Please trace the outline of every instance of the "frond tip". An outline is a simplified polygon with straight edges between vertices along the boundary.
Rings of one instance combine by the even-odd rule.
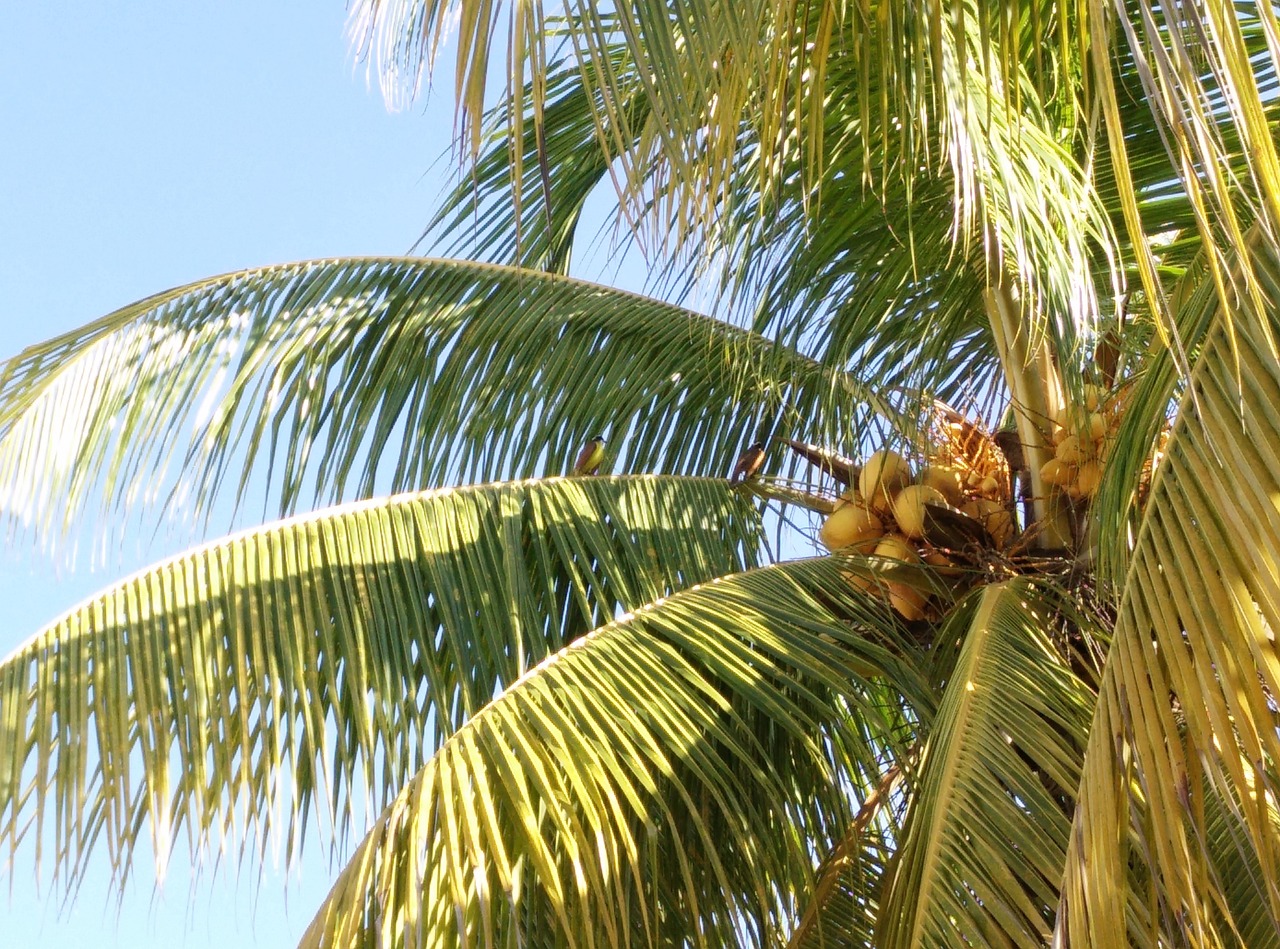
[[[272,524],[191,551],[120,582],[53,623],[0,664],[0,845],[14,854],[24,838],[34,838],[37,854],[52,821],[55,873],[73,889],[95,848],[105,848],[120,884],[148,831],[161,860],[180,831],[196,850],[240,837],[243,852],[259,855],[283,827],[290,860],[312,815],[342,840],[368,808],[382,808],[440,743],[545,657],[616,614],[751,564],[758,541],[758,515],[720,479],[623,477],[551,480],[465,487],[364,502]]]
[[[310,489],[317,504],[435,485],[566,473],[584,437],[604,431],[614,447],[615,471],[700,474],[723,473],[765,419],[800,420],[798,434],[821,441],[846,433],[869,399],[846,378],[765,339],[673,305],[567,278],[493,265],[415,258],[362,258],[289,264],[224,275],[151,297],[0,365],[0,508],[44,533],[70,529],[97,500],[113,527],[128,529],[121,511],[194,509],[198,521],[222,489],[243,501],[258,465],[270,466],[268,482],[282,513],[295,511]]]

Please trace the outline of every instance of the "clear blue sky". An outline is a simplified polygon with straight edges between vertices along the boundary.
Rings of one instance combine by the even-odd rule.
[[[445,83],[428,103],[391,115],[347,44],[342,0],[306,4],[225,0],[218,3],[7,4],[0,40],[0,358],[155,292],[216,273],[286,260],[353,254],[407,253],[444,188],[450,163],[442,159],[452,128],[452,89]],[[0,865],[0,947],[292,946],[329,884],[330,872],[322,859],[305,861],[287,894],[283,872],[268,865],[262,879],[223,868],[215,882],[192,879],[178,864],[158,894],[144,865],[118,912],[107,900],[107,869],[101,855],[73,908],[60,912],[47,885],[39,896],[33,880],[33,852],[27,848],[15,866]],[[0,538],[0,655],[7,653],[49,619],[142,562],[132,556],[89,573],[82,562],[73,572]]]

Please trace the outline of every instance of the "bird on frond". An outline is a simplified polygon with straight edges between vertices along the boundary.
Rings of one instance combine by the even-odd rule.
[[[597,474],[604,458],[606,440],[603,435],[598,434],[591,437],[582,447],[573,465],[572,474],[576,476]]]
[[[758,474],[765,459],[765,448],[763,442],[757,442],[748,447],[739,457],[732,471],[730,478],[731,483],[737,483],[755,478]]]

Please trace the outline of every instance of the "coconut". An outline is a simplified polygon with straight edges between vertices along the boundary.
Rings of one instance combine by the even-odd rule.
[[[1106,435],[1108,428],[1106,417],[1098,413],[1092,411],[1086,417],[1081,429],[1081,442],[1087,439],[1095,442],[1099,441]]]
[[[846,570],[841,572],[843,577],[854,589],[869,593],[875,592],[877,588],[877,581],[868,570],[862,572],[851,570]]]
[[[864,465],[859,476],[859,492],[871,509],[878,513],[887,513],[897,492],[912,480],[912,474],[909,463],[900,455],[888,449],[875,452]]]
[[[875,547],[876,542],[885,532],[883,524],[877,516],[859,503],[845,503],[829,515],[820,530],[819,537],[824,546],[833,551],[851,547],[864,553]]]
[[[922,618],[924,614],[923,608],[927,599],[925,594],[911,586],[900,582],[885,581],[884,585],[888,593],[890,605],[907,620],[916,620]],[[920,563],[921,557],[905,536],[897,534],[888,534],[882,539],[875,549],[876,556],[912,564]]]
[[[948,504],[957,505],[963,503],[964,491],[964,476],[959,470],[945,466],[932,466],[925,468],[919,475],[919,485],[930,487],[942,494]]]
[[[1074,433],[1066,437],[1056,446],[1055,457],[1066,465],[1077,465],[1081,463],[1084,453],[1080,437]]]
[[[1062,486],[1071,483],[1075,477],[1075,469],[1056,458],[1051,458],[1042,466],[1040,472],[1041,478],[1045,483]]]
[[[961,568],[954,563],[946,554],[935,548],[928,548],[923,555],[923,562],[932,567],[941,575],[950,577],[959,576],[962,572]]]
[[[1091,412],[1096,412],[1100,404],[1104,402],[1107,394],[1105,389],[1095,384],[1085,384],[1083,388],[1084,392],[1086,408]]]
[[[1011,514],[998,502],[984,498],[978,498],[964,505],[962,512],[982,523],[995,540],[998,546],[1006,546],[1013,538],[1016,533],[1016,525]]]
[[[927,484],[907,485],[901,489],[893,503],[893,516],[900,531],[908,537],[918,539],[924,537],[924,531],[926,511],[925,504],[930,503],[945,505],[947,500],[940,491]]]
[[[906,584],[890,582],[886,584],[889,592],[889,601],[892,608],[908,621],[915,621],[924,617],[924,608],[927,598],[924,593]]]
[[[918,553],[905,536],[898,534],[886,534],[874,548],[875,556],[911,564],[918,564],[921,559]]]
[[[1075,484],[1082,496],[1091,498],[1096,495],[1100,484],[1102,473],[1098,462],[1088,462],[1080,467],[1076,479]]]

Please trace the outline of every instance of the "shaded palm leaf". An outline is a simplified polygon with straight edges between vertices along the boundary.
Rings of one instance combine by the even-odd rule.
[[[96,494],[106,508],[188,499],[201,514],[228,477],[243,498],[257,459],[269,461],[268,483],[287,513],[310,483],[318,500],[372,494],[387,481],[392,492],[447,482],[566,472],[585,437],[602,430],[610,438],[613,470],[726,474],[741,448],[778,424],[811,441],[843,442],[866,411],[850,381],[763,339],[668,304],[555,276],[478,264],[423,259],[389,258],[312,262],[264,268],[215,278],[149,298],[57,340],[29,349],[0,368],[0,506],[42,527],[69,527]],[[163,474],[173,460],[181,461],[181,474]]]
[[[599,84],[584,82],[576,60],[561,57],[549,66],[539,135],[532,109],[533,86],[527,86],[523,100],[505,100],[485,118],[493,139],[468,173],[464,174],[433,217],[425,234],[444,240],[449,254],[559,272],[567,272],[580,218],[588,197],[608,175],[612,156],[626,147],[616,142],[619,131],[607,126],[607,110],[592,97]],[[608,58],[608,70],[620,95],[629,98],[626,128],[643,129],[647,102],[640,90],[625,43],[618,43]],[[518,151],[504,133],[511,131],[511,109],[523,106],[529,109]],[[513,151],[520,156],[519,168],[513,161]]]
[[[951,614],[941,639],[963,641],[911,781],[908,807],[895,861],[890,867],[875,942],[878,947],[999,945],[1041,947],[1048,941],[1066,851],[1073,803],[1070,793],[1078,784],[1094,696],[1091,686],[1074,672],[1053,636],[1054,617],[1062,612],[1062,596],[1022,579],[982,586]]]
[[[840,564],[824,558],[765,568],[685,591],[606,625],[546,660],[462,727],[387,808],[339,878],[304,939],[308,946],[505,944],[522,940],[522,925],[537,923],[529,938],[563,944],[669,944],[676,934],[695,932],[704,944],[767,944],[779,936],[794,910],[791,896],[812,879],[810,838],[788,830],[794,823],[820,827],[826,817],[836,838],[851,818],[848,786],[864,786],[859,775],[843,774],[829,740],[852,726],[884,720],[877,689],[850,669],[854,659],[911,696],[923,684],[875,640],[895,633],[884,608],[854,593],[840,575]],[[838,713],[839,698],[861,712],[851,718]]]
[[[789,949],[819,949],[838,946],[874,946],[880,897],[889,862],[901,833],[901,813],[905,800],[899,791],[902,773],[896,765],[887,772],[874,792],[868,796],[846,830],[845,835],[824,859],[803,914],[788,943]]]
[[[55,873],[81,874],[94,844],[106,847],[119,878],[126,876],[145,825],[162,856],[183,829],[197,849],[238,831],[259,852],[282,826],[291,845],[314,809],[339,838],[350,830],[353,805],[381,807],[445,738],[540,661],[615,614],[750,564],[758,542],[758,517],[722,480],[626,477],[561,479],[470,487],[364,502],[274,524],[199,548],[124,580],[48,626],[0,665],[0,839],[12,850],[29,834],[38,850],[52,821]]]
[[[1275,695],[1280,694],[1280,664],[1273,631],[1280,627],[1280,517],[1275,500],[1280,494],[1280,363],[1271,344],[1277,322],[1276,296],[1269,293],[1265,327],[1251,308],[1216,311],[1154,484],[1129,563],[1116,631],[1088,751],[1059,924],[1073,945],[1116,946],[1127,944],[1124,902],[1115,898],[1130,859],[1151,866],[1150,880],[1129,901],[1150,906],[1149,933],[1178,934],[1195,944],[1218,945],[1218,932],[1236,925],[1222,882],[1230,876],[1197,789],[1207,780],[1230,811],[1240,845],[1252,850],[1273,927],[1280,916],[1280,838],[1275,834],[1274,791],[1280,745]],[[1280,264],[1274,245],[1260,240],[1251,264],[1254,274],[1274,287]]]

